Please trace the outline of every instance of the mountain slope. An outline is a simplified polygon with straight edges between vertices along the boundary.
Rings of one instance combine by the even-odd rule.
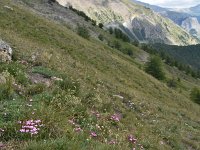
[[[198,6],[187,9],[169,9],[156,6],[141,2],[134,0],[132,1],[135,2],[153,10],[153,11],[157,12],[163,16],[164,17],[168,18],[187,31],[192,35],[198,38],[200,38],[200,26],[199,15],[197,11],[199,10],[199,4]]]
[[[81,0],[71,1],[73,0],[58,0],[59,3],[64,6],[68,6],[71,5],[77,9],[83,11],[90,17],[98,22],[103,22],[104,24],[111,23],[120,28],[120,24],[123,24],[129,31],[124,30],[128,35],[130,34],[135,37],[138,41],[145,42],[162,43],[178,45],[185,45],[196,44],[200,42],[185,31],[168,19],[164,18],[150,10],[144,7],[126,0],[118,0],[110,1],[112,0],[103,1],[105,0],[98,1],[92,0],[88,0],[84,6]]]
[[[193,15],[200,16],[200,5],[196,5],[198,6],[191,7],[190,10]]]
[[[72,149],[81,149],[85,150],[89,149],[128,150],[133,148],[144,149],[199,149],[199,135],[200,131],[199,122],[199,106],[191,101],[189,97],[190,88],[195,86],[199,87],[199,81],[194,79],[182,79],[184,88],[175,90],[168,87],[163,83],[146,74],[138,65],[134,59],[108,46],[102,42],[93,38],[89,40],[83,38],[78,35],[72,29],[66,28],[67,24],[54,21],[41,14],[33,9],[28,0],[25,4],[21,2],[2,0],[0,2],[0,37],[11,45],[13,49],[13,62],[0,64],[1,77],[6,75],[8,81],[0,86],[0,129],[1,149],[20,149],[28,150],[32,149],[47,150],[57,149],[61,150]],[[20,132],[22,127],[28,121],[28,125],[33,120],[38,122],[41,127],[38,133],[32,135],[28,133]],[[53,8],[43,0],[34,0],[33,3],[41,4]],[[142,50],[132,46],[132,49],[142,51]],[[12,10],[3,7],[8,5]],[[100,31],[111,38],[115,39],[102,31]],[[135,145],[135,138],[137,141]]]

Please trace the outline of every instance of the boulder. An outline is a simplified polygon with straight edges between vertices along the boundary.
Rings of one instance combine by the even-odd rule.
[[[12,49],[7,43],[0,39],[0,61],[3,62],[11,61],[12,57]]]

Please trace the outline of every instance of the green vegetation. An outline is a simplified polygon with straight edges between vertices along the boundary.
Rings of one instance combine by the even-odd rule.
[[[200,51],[199,53],[200,45],[183,46],[164,45],[160,44],[157,44],[152,46],[157,49],[157,51],[165,52],[167,55],[171,57],[175,60],[187,66],[188,65],[192,66],[192,68],[196,69],[200,69],[199,61],[200,57]]]
[[[200,89],[196,88],[194,88],[191,92],[191,96],[190,94],[192,101],[193,101],[198,104],[200,104]]]
[[[90,34],[86,27],[82,26],[78,26],[77,31],[78,35],[79,35],[84,38],[87,39],[91,38],[90,37]]]
[[[200,57],[199,58],[198,51],[198,45],[194,46],[182,47],[178,47],[174,46],[164,45],[157,44],[152,46],[143,44],[141,47],[144,50],[149,53],[154,55],[158,55],[164,60],[166,64],[171,66],[173,67],[177,67],[180,71],[184,71],[186,74],[190,75],[195,78],[200,78],[200,71],[195,67],[197,66],[199,62],[198,61]],[[183,54],[186,53],[186,55]],[[175,49],[173,48],[175,47]],[[161,47],[163,48],[160,48]]]
[[[87,21],[90,21],[94,27],[95,25],[96,27],[96,21],[87,16],[83,11],[80,11],[76,9],[71,6],[69,6],[69,9],[73,11],[78,15],[82,17]],[[102,25],[104,24],[99,24],[99,27],[102,28],[103,26]],[[67,9],[67,8],[66,7],[66,9]]]
[[[150,58],[149,62],[147,62],[145,69],[145,71],[153,76],[159,80],[164,80],[165,78],[165,74],[163,70],[163,66],[162,61],[158,56],[155,56]]]
[[[46,77],[47,78],[55,77],[62,76],[56,72],[42,66],[36,66],[32,68],[32,73],[37,73],[42,75]]]
[[[110,34],[114,34],[117,39],[120,39],[125,42],[130,42],[130,40],[128,36],[119,29],[115,28],[113,29],[111,26],[108,30]]]
[[[131,44],[115,38],[97,27],[98,34],[103,34],[105,43],[91,37],[90,40],[81,37],[75,32],[67,28],[63,25],[42,17],[32,12],[23,5],[15,1],[0,0],[0,32],[1,38],[11,44],[15,52],[15,57],[14,61],[8,64],[3,62],[0,66],[0,74],[1,79],[0,86],[0,142],[2,149],[13,149],[20,150],[41,149],[50,150],[57,149],[64,150],[69,148],[76,150],[76,149],[129,150],[134,148],[139,149],[178,149],[199,149],[200,141],[199,115],[200,111],[198,105],[190,100],[190,89],[194,87],[199,87],[200,83],[199,81],[178,71],[167,65],[163,65],[166,74],[166,78],[171,78],[174,76],[181,78],[181,84],[180,89],[169,88],[166,84],[155,79],[148,75],[141,69],[145,65],[139,59],[145,60],[145,52]],[[112,48],[114,41],[118,41],[119,50]],[[4,8],[5,5],[12,7],[13,11]],[[124,55],[124,49],[133,56]],[[110,41],[110,46],[107,45],[106,41]]]

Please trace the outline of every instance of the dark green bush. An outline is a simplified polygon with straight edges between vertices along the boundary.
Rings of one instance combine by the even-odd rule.
[[[190,96],[192,101],[193,101],[198,104],[200,104],[200,89],[196,88],[195,88],[193,89],[192,90]]]
[[[145,70],[146,72],[159,80],[164,80],[165,78],[165,74],[163,70],[163,66],[161,58],[157,56],[153,56],[155,57],[151,57],[150,59],[146,64]]]
[[[105,26],[101,23],[100,22],[98,26],[100,27],[98,28],[103,28]]]
[[[179,83],[179,81],[175,79],[171,79],[167,81],[167,83],[168,87],[173,88],[177,88]]]
[[[99,34],[98,39],[102,41],[104,40],[104,36],[101,34]]]
[[[79,35],[84,38],[87,39],[88,39],[90,38],[90,34],[88,29],[84,26],[78,26],[77,31],[78,35]]]

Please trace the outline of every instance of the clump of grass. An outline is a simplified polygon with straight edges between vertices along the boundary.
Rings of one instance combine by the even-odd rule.
[[[46,87],[46,85],[42,83],[38,83],[38,84],[31,85],[27,88],[26,93],[28,95],[34,95],[39,94],[45,91]]]
[[[14,92],[13,85],[14,79],[10,74],[9,72],[4,72],[0,75],[4,78],[5,78],[5,83],[0,83],[0,100],[6,100],[10,99],[14,96]]]
[[[32,68],[32,73],[37,73],[42,75],[46,77],[46,78],[50,78],[56,76],[60,76],[58,73],[48,68],[46,68],[42,66],[37,66]]]
[[[80,91],[80,84],[78,82],[70,80],[71,79],[65,78],[64,77],[63,81],[56,81],[56,83],[62,90],[67,91],[74,94],[74,95],[78,95]]]
[[[25,73],[26,67],[18,62],[12,62],[8,64],[6,63],[1,63],[0,66],[0,72],[6,71],[10,73],[15,79],[15,81],[23,85],[27,85],[27,84],[29,81],[27,74]]]

